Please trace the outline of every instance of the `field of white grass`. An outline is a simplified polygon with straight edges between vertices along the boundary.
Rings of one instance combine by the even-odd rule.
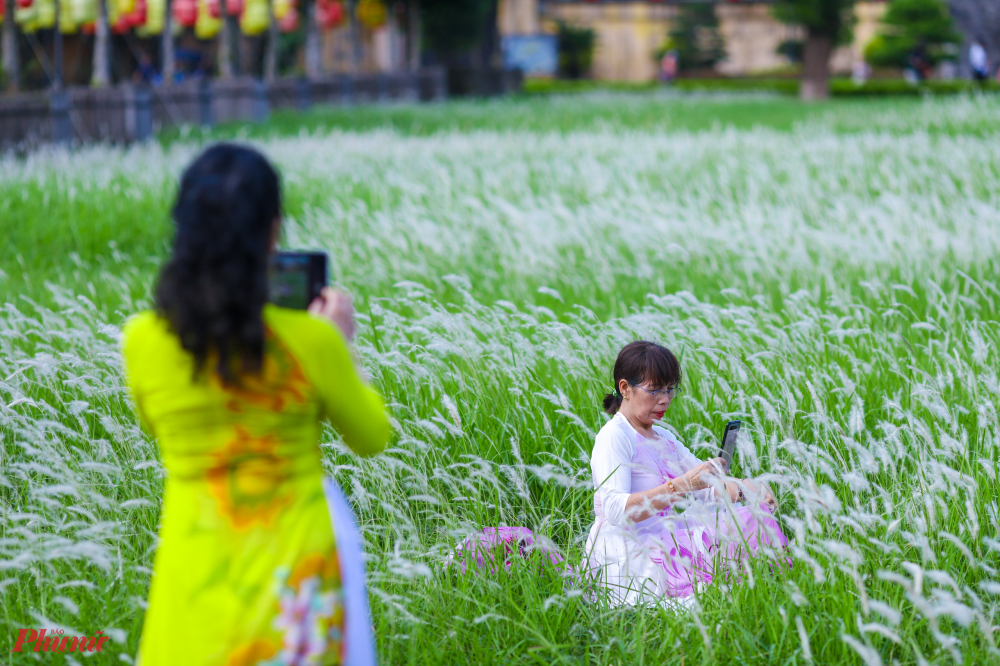
[[[388,664],[973,664],[1000,663],[1000,467],[1000,100],[990,98],[843,106],[782,131],[768,127],[661,130],[599,119],[608,107],[646,104],[651,114],[712,113],[712,99],[606,96],[436,107],[440,119],[571,108],[576,122],[561,128],[462,128],[416,134],[390,129],[320,131],[254,140],[282,171],[288,200],[284,245],[327,249],[336,283],[355,294],[359,313],[358,353],[392,411],[393,439],[386,454],[363,462],[347,453],[331,430],[323,437],[324,462],[354,503],[367,542],[372,603],[380,658]],[[0,663],[76,663],[67,656],[10,653],[18,627],[46,627],[113,637],[103,663],[132,662],[139,637],[165,475],[154,443],[139,428],[124,389],[116,342],[125,317],[150,305],[149,290],[169,242],[168,211],[179,172],[201,147],[191,141],[0,159],[0,223],[6,246],[0,259],[0,618]],[[613,608],[564,585],[557,570],[528,563],[506,572],[463,575],[440,566],[457,541],[484,525],[526,525],[575,563],[593,518],[589,458],[617,348],[636,337],[658,340],[681,356],[686,388],[664,419],[699,456],[710,457],[723,422],[741,418],[747,428],[735,472],[765,477],[776,490],[794,567],[781,572],[760,561],[700,593],[690,611]]]

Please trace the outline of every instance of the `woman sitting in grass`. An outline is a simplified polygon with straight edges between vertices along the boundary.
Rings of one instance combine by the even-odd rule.
[[[762,544],[786,547],[787,541],[770,511],[774,500],[759,484],[726,476],[723,458],[701,462],[667,430],[654,424],[663,417],[678,389],[682,371],[675,356],[667,349],[649,341],[636,341],[622,348],[614,366],[615,391],[604,398],[604,410],[614,417],[598,432],[591,460],[596,520],[588,537],[585,567],[608,592],[613,602],[631,604],[693,594],[697,582],[710,583],[715,565],[722,561],[735,562],[757,551]]]

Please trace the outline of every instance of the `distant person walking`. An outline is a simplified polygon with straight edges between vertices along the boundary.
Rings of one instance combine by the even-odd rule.
[[[907,57],[907,64],[916,77],[916,81],[925,81],[930,78],[932,71],[932,66],[928,54],[926,43],[921,38]]]
[[[975,40],[969,48],[969,61],[974,80],[981,83],[986,81],[989,76],[989,64],[986,50],[980,41]]]
[[[668,84],[672,82],[677,77],[678,63],[678,58],[676,50],[668,50],[662,57],[660,61],[660,77],[662,82]]]
[[[176,225],[172,255],[162,269],[155,292],[155,310],[133,316],[123,331],[123,356],[129,384],[142,423],[158,441],[167,473],[157,552],[138,656],[142,666],[289,664],[373,664],[375,659],[358,537],[348,505],[332,481],[323,477],[319,441],[323,420],[329,420],[356,454],[371,455],[382,451],[390,430],[380,397],[358,377],[347,343],[354,331],[351,299],[327,288],[306,313],[266,304],[268,263],[282,224],[279,176],[263,156],[252,149],[222,144],[207,149],[184,171],[173,213]]]

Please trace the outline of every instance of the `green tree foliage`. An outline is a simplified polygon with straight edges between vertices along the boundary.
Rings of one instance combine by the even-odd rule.
[[[947,5],[940,0],[891,0],[881,21],[883,27],[865,49],[865,60],[873,65],[902,67],[907,65],[907,58],[919,45],[923,45],[928,60],[933,64],[949,57],[948,46],[960,44],[963,38],[957,31]]]
[[[596,44],[596,34],[593,29],[576,27],[560,22],[558,26],[558,57],[560,74],[565,77],[574,79],[583,77],[589,70],[592,64],[594,48]]]
[[[485,36],[486,20],[494,0],[424,0],[420,2],[424,49],[445,57],[454,56],[467,52],[482,42]]]
[[[776,18],[785,23],[803,25],[811,36],[829,37],[839,44],[846,44],[852,42],[852,30],[856,19],[853,10],[856,0],[777,0],[773,9]]]
[[[704,2],[682,4],[677,19],[673,26],[666,44],[657,54],[658,59],[667,50],[673,49],[677,51],[679,65],[682,70],[693,70],[710,68],[726,57],[724,41],[719,32],[719,22],[715,12],[714,3]]]

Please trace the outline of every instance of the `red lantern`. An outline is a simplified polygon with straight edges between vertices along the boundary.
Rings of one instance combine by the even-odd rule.
[[[343,3],[337,0],[317,0],[317,21],[320,27],[325,30],[331,29],[342,23],[345,17],[345,13]]]
[[[16,0],[16,4],[18,8],[25,9],[30,8],[33,4],[33,0]]]
[[[148,15],[147,0],[135,0],[133,11],[128,14],[127,17],[128,22],[131,27],[140,27],[146,23]]]
[[[124,13],[119,15],[116,21],[111,25],[111,29],[114,34],[122,35],[128,33],[132,26],[130,19],[131,14],[126,14]]]
[[[218,19],[221,18],[222,6],[221,0],[206,0],[206,5],[209,16],[214,19]]]
[[[299,13],[293,5],[286,13],[284,17],[278,22],[278,27],[281,32],[288,33],[293,32],[298,29],[300,21]]]
[[[243,12],[244,8],[244,4],[243,0],[225,0],[226,13],[231,16],[240,16]]]
[[[184,27],[192,27],[196,24],[198,15],[198,9],[197,0],[173,0],[172,5],[173,15],[178,24]]]

